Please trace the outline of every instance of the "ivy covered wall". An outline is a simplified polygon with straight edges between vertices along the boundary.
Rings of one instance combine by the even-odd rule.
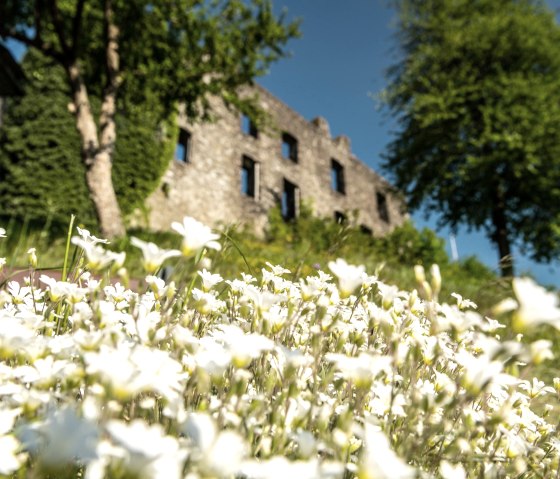
[[[63,70],[31,49],[21,64],[28,78],[24,97],[10,99],[0,134],[0,217],[14,216],[39,221],[49,219],[56,225],[65,226],[68,222],[70,214],[75,214],[80,222],[96,230],[96,220],[85,183],[85,168],[81,160],[79,139],[73,116],[68,109],[70,96]],[[137,104],[120,98],[117,120],[117,138],[113,169],[113,182],[122,211],[126,215],[143,206],[144,200],[157,186],[172,157],[176,133],[174,117],[161,121],[162,111],[155,102]],[[99,106],[99,101],[91,99],[95,109]]]

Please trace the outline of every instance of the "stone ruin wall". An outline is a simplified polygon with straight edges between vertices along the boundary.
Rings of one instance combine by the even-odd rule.
[[[261,106],[270,116],[276,129],[259,130],[257,139],[242,131],[242,115],[227,109],[219,99],[212,102],[218,120],[213,123],[190,123],[183,112],[179,116],[179,126],[190,132],[188,162],[173,160],[159,187],[147,200],[149,227],[162,230],[168,229],[172,221],[179,221],[187,214],[209,225],[226,224],[252,224],[258,234],[266,229],[268,210],[277,205],[281,197],[285,179],[297,186],[298,202],[305,201],[319,217],[334,218],[335,212],[348,213],[359,210],[356,225],[366,228],[376,235],[383,235],[402,223],[407,216],[401,199],[392,192],[392,185],[351,154],[349,138],[343,136],[332,139],[327,121],[321,118],[309,122],[263,88],[255,87],[249,91],[258,93]],[[242,193],[241,167],[243,154],[256,161],[257,174],[255,198]],[[297,140],[298,163],[282,157],[282,132],[288,133]],[[333,190],[331,182],[331,162],[334,158],[344,169],[345,194]],[[378,192],[386,198],[388,221],[381,218],[377,204]]]

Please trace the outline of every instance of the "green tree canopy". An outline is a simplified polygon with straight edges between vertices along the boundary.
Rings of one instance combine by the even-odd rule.
[[[25,56],[22,65],[27,79],[25,93],[21,98],[11,98],[0,134],[0,205],[0,215],[49,220],[57,226],[66,227],[71,213],[81,222],[96,229],[95,212],[84,181],[85,167],[80,160],[80,139],[72,117],[68,111],[69,89],[63,68],[32,48]],[[119,131],[115,147],[112,176],[120,207],[125,215],[142,206],[145,199],[156,187],[172,156],[172,149],[175,145],[175,129],[170,126],[174,117],[161,122],[161,107],[153,95],[144,99],[143,103],[134,105],[121,94],[116,121]],[[99,110],[99,98],[91,98],[94,111]]]
[[[398,37],[402,58],[389,72],[390,82],[386,92],[388,106],[397,119],[399,127],[387,151],[384,166],[393,176],[397,186],[404,191],[412,209],[425,205],[428,211],[439,213],[441,222],[455,228],[460,224],[485,231],[498,248],[503,275],[513,274],[511,244],[518,244],[537,261],[549,260],[560,254],[560,28],[553,14],[538,0],[396,0],[395,4],[399,12]]]
[[[95,218],[84,181],[84,167],[80,160],[80,145],[72,117],[68,112],[68,88],[63,71],[59,68],[51,67],[38,52],[29,52],[22,65],[26,75],[26,94],[20,98],[10,99],[0,134],[0,215],[7,216],[27,217],[31,219],[48,219],[63,225],[68,223],[71,214],[75,214],[83,224],[95,224]]]
[[[204,117],[208,112],[208,95],[218,95],[242,111],[255,113],[255,102],[239,97],[238,88],[266,72],[270,63],[283,56],[286,42],[298,33],[297,24],[285,22],[284,17],[274,17],[270,0],[101,0],[95,3],[84,0],[1,0],[0,5],[0,39],[12,38],[40,51],[63,67],[67,78],[76,126],[79,134],[87,187],[98,218],[102,234],[108,237],[124,234],[124,226],[111,175],[118,128],[116,120],[118,98],[124,94],[130,108],[155,94],[165,113],[171,111],[179,101],[184,102],[190,118]],[[95,115],[91,102],[94,97],[100,98],[99,114]]]

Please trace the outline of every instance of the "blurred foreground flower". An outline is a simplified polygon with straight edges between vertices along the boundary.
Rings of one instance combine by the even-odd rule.
[[[183,223],[173,222],[171,226],[178,233],[183,236],[181,250],[184,256],[189,256],[197,252],[204,247],[217,250],[222,249],[220,244],[217,240],[221,237],[217,234],[213,233],[209,227],[190,217],[184,217]]]
[[[416,477],[416,473],[415,469],[407,464],[393,451],[386,435],[377,427],[366,422],[365,427],[365,448],[362,454],[360,466],[358,475],[359,479],[411,479]]]
[[[531,329],[539,324],[549,324],[560,330],[560,309],[558,296],[554,293],[548,291],[530,278],[514,278],[512,285],[517,301],[510,298],[504,300],[494,307],[494,314],[501,314],[506,312],[513,311],[512,325],[515,332],[521,333]]]
[[[177,250],[167,250],[159,248],[155,243],[143,241],[135,237],[131,237],[131,244],[141,249],[144,257],[143,264],[144,268],[148,274],[153,274],[157,271],[164,261],[172,257],[180,256],[181,253]]]
[[[362,285],[367,276],[365,272],[365,267],[362,265],[358,266],[350,265],[344,260],[339,257],[336,261],[327,263],[329,268],[338,279],[341,298],[348,298],[356,289]]]

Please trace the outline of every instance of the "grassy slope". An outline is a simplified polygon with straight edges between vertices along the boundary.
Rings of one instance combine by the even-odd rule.
[[[510,295],[509,283],[501,279],[474,258],[468,258],[456,263],[449,261],[444,246],[444,241],[427,228],[419,232],[410,224],[403,225],[386,238],[373,238],[355,229],[337,224],[333,221],[314,218],[304,209],[298,223],[287,224],[282,221],[278,210],[271,212],[270,226],[267,238],[259,239],[245,230],[230,228],[224,231],[224,249],[211,255],[213,260],[212,270],[227,278],[237,276],[242,272],[257,272],[268,262],[282,265],[291,270],[295,279],[312,274],[318,269],[328,271],[328,262],[340,257],[353,264],[364,264],[369,274],[378,271],[380,279],[404,289],[416,288],[413,265],[421,264],[428,270],[433,263],[437,263],[441,269],[443,284],[440,301],[454,301],[449,295],[454,291],[476,302],[483,314],[503,297]],[[0,241],[0,255],[8,258],[8,268],[25,268],[27,263],[27,249],[36,246],[39,259],[39,267],[58,268],[63,264],[65,237],[51,237],[48,225],[33,225],[11,221],[2,224],[8,231],[8,237]],[[115,242],[112,247],[117,250],[126,250],[128,257],[126,264],[132,276],[141,276],[139,251],[130,245],[128,237]],[[129,234],[154,242],[163,247],[176,249],[179,245],[179,237],[172,233],[158,233],[136,230]]]

